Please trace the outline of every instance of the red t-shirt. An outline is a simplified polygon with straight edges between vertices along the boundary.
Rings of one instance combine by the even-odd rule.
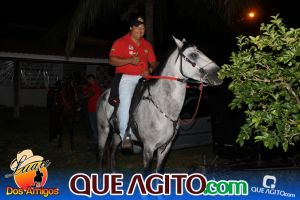
[[[142,38],[140,46],[137,45],[131,38],[130,34],[129,33],[124,36],[118,39],[113,43],[109,56],[115,56],[121,58],[129,58],[133,56],[134,55],[138,55],[139,59],[140,57],[140,62],[136,65],[129,64],[121,66],[116,67],[116,73],[119,73],[133,75],[139,75],[145,70],[148,68],[148,63],[155,62],[156,60],[152,45],[147,41],[143,38]]]
[[[101,94],[101,91],[99,86],[97,83],[92,85],[87,86],[84,90],[84,95],[89,95],[87,94],[91,93],[94,95],[90,97],[89,96],[87,103],[87,108],[88,112],[96,112],[97,110],[97,103],[98,99]]]

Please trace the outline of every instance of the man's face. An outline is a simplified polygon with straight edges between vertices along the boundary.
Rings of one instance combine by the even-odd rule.
[[[145,32],[145,28],[144,24],[140,24],[139,26],[131,26],[131,36],[136,39],[138,40],[142,38],[144,36]]]
[[[90,78],[89,77],[88,82],[89,85],[93,85],[95,82],[96,81],[92,78]]]

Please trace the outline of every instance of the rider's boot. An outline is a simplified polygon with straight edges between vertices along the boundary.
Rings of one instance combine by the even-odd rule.
[[[128,127],[125,134],[123,139],[122,140],[121,147],[123,152],[125,151],[129,153],[133,153],[133,143],[131,139],[130,128]]]

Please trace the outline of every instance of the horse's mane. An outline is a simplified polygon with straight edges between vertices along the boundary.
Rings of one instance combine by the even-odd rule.
[[[72,85],[72,81],[75,81],[72,78],[68,77],[67,77],[65,81],[63,83],[59,90],[59,94],[61,97],[59,98],[65,99],[61,102],[62,104],[64,100],[65,101],[69,104],[72,105],[75,103],[75,93],[74,89]]]
[[[140,80],[135,89],[131,103],[129,114],[132,115],[136,107],[137,107],[143,96],[148,87],[155,84],[159,79],[152,79],[145,81],[144,79],[140,79]],[[155,76],[160,76],[163,70],[167,63],[170,56],[175,50],[178,47],[174,48],[175,47],[171,48],[162,56],[161,55],[162,60],[159,65],[155,68],[155,70],[152,75]],[[132,121],[128,122],[131,124],[132,128],[134,128],[132,123],[135,123]],[[130,117],[131,119],[129,120],[133,120],[132,116]]]
[[[175,48],[173,47],[166,51],[161,58],[162,58],[160,63],[156,68],[153,74],[152,75],[156,76],[160,76],[163,70],[166,65],[171,54],[176,50],[177,46]],[[186,42],[185,41],[183,45],[180,49],[181,53],[182,52],[189,47],[194,46],[193,44]],[[158,80],[159,79],[150,79],[152,80],[147,81],[149,85],[151,85],[155,84]],[[176,59],[180,58],[179,57],[179,54],[178,57]]]
[[[171,47],[173,48],[169,48],[169,50],[165,51],[167,52],[163,54],[160,58],[161,58],[159,64],[155,69],[152,75],[155,76],[160,76],[165,67],[170,56],[176,49],[178,47]],[[151,85],[155,84],[158,80],[159,79],[152,79],[147,81],[148,84]]]
[[[163,53],[161,57],[160,55],[160,61],[161,59],[160,63],[156,68],[153,74],[154,75],[160,75],[164,68],[171,54],[175,51],[177,47],[171,47],[173,48],[168,48],[170,49],[165,52],[167,53]]]

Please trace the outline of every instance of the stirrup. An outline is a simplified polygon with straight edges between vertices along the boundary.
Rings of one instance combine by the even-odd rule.
[[[124,138],[121,144],[121,148],[123,152],[125,151],[129,153],[133,153],[133,141],[132,143],[130,136],[129,138],[128,136]]]

